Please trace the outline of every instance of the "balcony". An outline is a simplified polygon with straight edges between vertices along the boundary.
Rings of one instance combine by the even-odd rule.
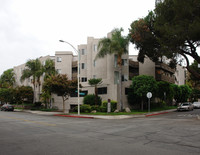
[[[156,62],[155,65],[156,69],[160,69],[171,73],[174,74],[175,73],[175,69],[170,68],[167,64]]]
[[[156,74],[156,81],[165,81],[171,83],[175,83],[175,79],[173,75],[172,77],[162,74]]]

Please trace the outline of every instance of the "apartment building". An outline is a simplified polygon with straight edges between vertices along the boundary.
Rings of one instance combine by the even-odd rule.
[[[80,73],[80,83],[82,87],[80,91],[86,95],[81,94],[80,98],[80,102],[82,105],[83,96],[90,94],[94,94],[94,88],[88,84],[88,80],[94,78],[102,78],[102,83],[98,87],[98,95],[101,96],[102,100],[106,100],[110,99],[115,101],[120,102],[119,79],[119,69],[117,65],[117,55],[107,55],[103,58],[95,59],[98,52],[98,45],[99,39],[88,37],[86,44],[82,44],[78,46],[79,55]],[[126,54],[122,56],[122,98],[123,108],[128,107],[127,95],[128,89],[132,83],[131,79],[135,76],[140,75],[149,75],[154,77],[158,81],[167,81],[171,83],[175,83],[179,85],[185,84],[185,69],[178,65],[176,69],[172,69],[164,63],[153,63],[150,59],[146,58],[143,64],[137,61],[137,56],[135,56]],[[46,59],[53,59],[55,62],[55,68],[59,74],[67,74],[69,79],[77,79],[78,68],[77,65],[78,57],[69,51],[56,51],[54,56],[50,56],[40,57],[39,60],[44,64]],[[25,64],[17,66],[13,68],[16,76],[16,86],[21,85],[32,86],[31,79],[32,78],[26,79],[23,83],[20,79],[22,72],[25,68]],[[67,111],[78,104],[77,94],[75,94],[66,101],[66,105]],[[62,109],[62,98],[56,95],[52,95],[52,105]],[[39,101],[39,95],[42,88],[37,88],[37,101]],[[110,32],[106,37],[111,37]],[[41,77],[41,83],[43,83],[43,77]]]
[[[137,55],[129,55],[129,79],[131,79],[135,76],[140,75],[147,75],[152,76],[154,77],[156,81],[166,81],[170,83],[174,83],[178,85],[183,85],[185,84],[186,76],[185,72],[186,72],[185,68],[183,66],[177,65],[175,69],[170,68],[167,64],[167,61],[160,62],[156,62],[156,63],[147,58],[144,61],[144,63],[141,63],[137,61]]]

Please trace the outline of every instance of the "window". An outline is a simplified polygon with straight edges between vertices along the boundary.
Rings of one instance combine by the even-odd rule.
[[[81,69],[86,69],[86,64],[85,63],[81,63]]]
[[[58,74],[61,74],[61,69],[58,69],[56,70]]]
[[[61,57],[57,57],[57,62],[61,62],[62,61]]]
[[[93,64],[94,68],[96,65],[96,61],[94,59]]]
[[[128,75],[122,75],[122,81],[128,81]]]
[[[94,52],[97,52],[97,45],[95,43],[94,48]]]
[[[124,66],[128,66],[128,64],[127,59],[122,59],[122,65]]]
[[[98,88],[98,94],[107,94],[107,87],[101,87],[103,88]]]
[[[119,72],[115,71],[114,74],[114,84],[119,84]]]
[[[87,82],[87,77],[82,77],[81,80],[81,82]]]
[[[93,79],[96,79],[96,75],[93,75]]]
[[[86,50],[84,49],[82,49],[81,52],[82,55],[86,55]]]
[[[115,55],[114,58],[114,67],[117,67],[117,55]]]

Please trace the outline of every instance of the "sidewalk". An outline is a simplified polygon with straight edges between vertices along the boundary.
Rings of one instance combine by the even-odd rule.
[[[89,115],[79,114],[81,115],[75,114],[63,114],[63,112],[51,112],[39,111],[23,110],[15,109],[15,111],[29,112],[30,113],[42,115],[56,116],[65,117],[81,118],[96,119],[120,119],[137,118],[141,118],[153,116],[158,115],[164,114],[175,111],[176,109],[162,111],[149,113],[138,115],[132,115],[134,114],[130,115]]]

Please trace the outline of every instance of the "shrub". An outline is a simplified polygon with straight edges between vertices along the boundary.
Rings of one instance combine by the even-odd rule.
[[[92,111],[91,106],[86,104],[82,104],[81,106],[80,104],[80,112],[89,113]],[[78,106],[76,106],[75,109],[76,113],[78,110]]]
[[[94,105],[92,106],[91,107],[92,112],[94,110],[95,110],[99,112],[100,112],[100,106],[96,105]]]
[[[100,106],[100,112],[107,112],[107,107],[103,106]]]
[[[83,103],[85,104],[92,105],[90,106],[95,105],[95,101],[94,103],[95,100],[95,95],[93,94],[88,94],[90,95],[86,95],[84,98]],[[101,101],[101,97],[98,96],[97,101],[97,105],[101,105],[102,99]]]
[[[111,100],[111,111],[114,112],[117,108],[117,101]],[[108,102],[107,101],[103,101],[102,105],[104,108],[105,106],[107,110],[107,104]]]

